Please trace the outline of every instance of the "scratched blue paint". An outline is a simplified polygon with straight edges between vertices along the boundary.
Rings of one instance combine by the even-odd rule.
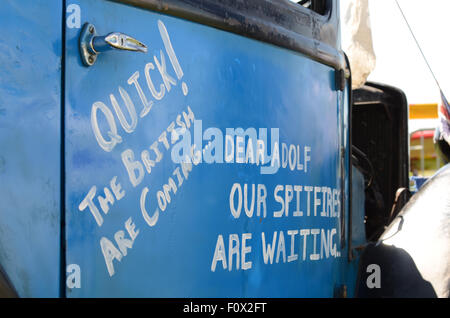
[[[20,297],[59,297],[60,259],[60,150],[61,54],[61,1],[51,0],[40,1],[30,0],[20,2],[6,0],[0,2],[0,171],[0,263]]]
[[[347,241],[341,250],[340,239],[342,229],[347,237],[348,203],[344,204],[345,228],[341,229],[340,218],[292,217],[293,203],[289,217],[274,218],[272,213],[281,207],[274,199],[273,192],[276,185],[299,185],[326,186],[341,190],[341,179],[348,176],[348,95],[335,91],[334,70],[294,52],[188,21],[107,1],[71,1],[81,6],[82,21],[94,24],[100,36],[113,31],[127,33],[148,45],[149,53],[111,52],[101,54],[93,67],[83,67],[78,50],[79,29],[66,29],[66,173],[66,264],[78,264],[81,269],[81,288],[66,289],[70,297],[332,297],[336,286],[347,284],[349,296],[353,295],[356,265],[347,261]],[[311,161],[308,173],[280,169],[276,174],[262,175],[259,166],[244,164],[200,164],[194,167],[154,226],[150,227],[143,218],[139,204],[142,189],[148,186],[147,209],[151,215],[157,205],[156,194],[179,165],[172,162],[162,143],[163,158],[137,186],[133,187],[121,159],[121,152],[131,149],[137,159],[184,110],[188,105],[201,121],[204,129],[217,126],[225,136],[225,128],[279,128],[280,142],[311,147]],[[96,141],[91,125],[91,109],[94,102],[101,101],[114,113],[109,97],[112,93],[125,110],[118,89],[119,85],[127,91],[139,115],[142,105],[136,89],[126,81],[137,71],[145,96],[155,102],[147,116],[139,119],[133,133],[125,132],[114,115],[122,143],[117,144],[111,152],[104,151]],[[286,258],[290,253],[290,238],[286,231],[313,228],[338,229],[334,239],[341,257],[329,257],[318,261],[304,260],[297,235],[296,246],[299,261],[265,264],[261,252],[261,232],[271,242],[274,231],[284,231],[286,243]],[[229,197],[233,183],[264,184],[267,189],[267,218],[246,217],[244,211],[238,220],[230,214]],[[224,270],[220,261],[213,273],[211,266],[218,236],[223,235],[227,248],[229,234],[252,233],[251,250],[246,260],[252,262],[252,267],[247,270],[233,268]],[[89,209],[80,212],[79,206],[93,185],[99,195],[114,176],[125,192],[124,198],[115,202],[106,214],[100,211],[104,222],[99,227]],[[109,276],[100,245],[101,238],[105,237],[115,244],[114,236],[117,231],[126,231],[124,224],[130,217],[139,232],[132,247],[120,261],[113,260],[115,275]],[[160,51],[164,54],[168,73],[177,81],[161,100],[153,99],[146,84],[144,69],[148,62],[155,64],[153,56],[161,60]],[[184,76],[178,79],[166,52],[158,28],[158,19],[165,24]],[[150,73],[157,89],[162,82],[156,66]],[[341,171],[340,146],[347,148],[344,158],[345,170]],[[182,81],[188,85],[188,94],[183,96]],[[313,240],[308,240],[306,250],[313,250]],[[102,116],[101,130],[105,131],[106,123]],[[300,207],[306,212],[304,197]],[[348,191],[348,179],[343,186]]]

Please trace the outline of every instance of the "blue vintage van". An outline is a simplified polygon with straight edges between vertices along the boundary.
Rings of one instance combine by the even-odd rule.
[[[285,0],[190,0],[29,0],[23,1],[3,0],[0,5],[0,235],[0,294],[4,296],[40,297],[355,297],[360,253],[368,241],[376,240],[396,213],[391,214],[397,188],[408,186],[406,99],[400,90],[373,82],[352,93],[350,66],[341,47],[339,8],[336,0],[289,1]]]

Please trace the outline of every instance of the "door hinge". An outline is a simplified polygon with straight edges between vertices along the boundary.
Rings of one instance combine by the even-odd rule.
[[[335,70],[335,89],[339,91],[344,91],[346,83],[346,79],[345,70],[343,69],[338,69],[340,70]]]

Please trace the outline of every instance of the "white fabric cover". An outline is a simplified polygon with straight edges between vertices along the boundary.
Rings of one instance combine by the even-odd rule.
[[[373,49],[368,0],[340,0],[342,49],[349,58],[352,74],[352,88],[355,89],[360,87],[365,83],[367,78],[375,67],[376,61],[375,53]]]

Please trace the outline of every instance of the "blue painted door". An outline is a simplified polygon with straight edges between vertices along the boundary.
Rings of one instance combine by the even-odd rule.
[[[60,184],[61,132],[61,76],[62,30],[61,26],[62,2],[57,0],[31,0],[21,1],[5,0],[0,2],[0,211],[0,268],[20,297],[58,297],[60,293],[60,278],[63,274],[60,270],[60,232],[61,224],[60,213],[61,209],[60,202],[61,188]]]
[[[334,288],[348,280],[345,223],[347,197],[343,159],[346,139],[346,97],[335,89],[335,69],[314,61],[299,53],[175,17],[112,2],[80,0],[72,3],[78,5],[82,23],[91,22],[100,36],[115,31],[131,35],[148,46],[148,53],[113,51],[100,54],[94,65],[86,68],[81,61],[78,48],[79,27],[66,28],[65,120],[66,208],[66,263],[80,269],[81,284],[67,289],[68,297],[332,297]]]

